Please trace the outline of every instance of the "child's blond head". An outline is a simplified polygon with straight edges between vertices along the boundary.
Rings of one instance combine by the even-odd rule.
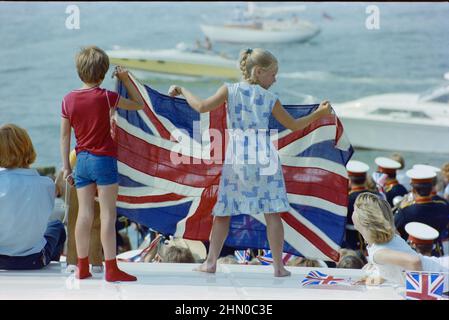
[[[248,49],[244,50],[240,53],[240,67],[244,80],[251,84],[258,84],[255,75],[255,67],[258,66],[264,70],[266,70],[273,66],[279,64],[276,58],[270,51],[259,48],[252,49]]]
[[[95,84],[100,83],[104,78],[109,68],[109,59],[106,53],[101,49],[95,46],[89,46],[82,49],[76,56],[76,66],[78,74],[80,78],[84,83],[88,83]]]
[[[27,132],[23,129],[13,124],[6,124],[0,127],[0,167],[11,169],[16,168],[28,168],[36,160],[36,154],[31,140]]]
[[[354,206],[353,219],[356,225],[364,228],[367,232],[368,239],[365,239],[370,243],[378,243],[378,244],[390,242],[394,236],[395,232],[394,220],[391,208],[387,201],[381,199],[372,193],[364,192],[357,197]]]

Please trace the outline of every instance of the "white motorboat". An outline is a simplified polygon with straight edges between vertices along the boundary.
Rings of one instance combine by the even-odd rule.
[[[222,24],[200,24],[202,32],[213,41],[221,42],[240,43],[272,43],[301,42],[306,41],[314,37],[320,32],[320,28],[305,20],[300,19],[296,16],[286,18],[282,17],[274,18],[268,18],[270,15],[282,13],[292,13],[298,9],[303,12],[305,6],[271,7],[257,7],[252,3],[248,3],[248,11],[237,11],[237,16],[233,19]]]
[[[209,25],[203,24],[200,26],[204,34],[214,41],[220,42],[241,43],[274,43],[297,42],[304,42],[316,36],[321,30],[309,22],[300,20],[296,21],[288,21],[266,20],[265,21],[250,23],[230,23],[222,25]]]
[[[132,70],[144,71],[162,74],[172,74],[176,75],[236,79],[240,78],[240,73],[238,69],[236,60],[233,60],[209,50],[191,49],[183,44],[178,44],[177,48],[173,49],[159,50],[116,49],[107,51],[111,63],[115,65],[120,65]]]
[[[438,87],[427,91],[421,94],[403,93],[395,93],[376,95],[332,105],[343,124],[346,132],[353,146],[362,148],[397,151],[404,151],[449,154],[449,84],[446,83]]]

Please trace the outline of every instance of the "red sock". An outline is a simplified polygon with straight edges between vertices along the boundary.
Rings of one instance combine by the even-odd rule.
[[[88,256],[84,258],[79,258],[78,256],[78,261],[76,273],[76,278],[80,279],[84,279],[92,276],[90,272],[89,271],[89,263]]]
[[[121,281],[135,281],[138,279],[137,278],[122,271],[118,268],[116,259],[114,258],[114,259],[105,261],[106,268],[105,277],[106,281],[110,282]]]

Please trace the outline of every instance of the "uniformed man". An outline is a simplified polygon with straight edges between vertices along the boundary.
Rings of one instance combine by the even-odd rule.
[[[437,230],[426,224],[421,223],[417,222],[411,222],[406,224],[405,229],[408,234],[408,242],[413,249],[417,252],[423,255],[428,256],[432,256],[435,242],[439,236],[439,232]]]
[[[442,174],[441,169],[433,166],[420,164],[417,164],[412,167],[415,168],[427,169],[435,172],[436,176],[432,182],[432,190],[431,194],[432,200],[437,201],[442,201],[446,203],[448,210],[448,216],[449,214],[449,202],[444,198],[438,195],[437,188],[439,183],[443,182]],[[440,232],[440,236],[437,242],[437,247],[436,245],[437,252],[441,254],[441,255],[449,253],[449,246],[448,248],[449,240],[449,225],[446,229]]]
[[[431,194],[432,200],[445,201],[449,207],[449,203],[442,197],[437,194],[437,186],[439,182],[438,175],[442,174],[441,173],[441,169],[433,166],[420,164],[415,164],[412,169],[422,169],[432,171],[436,174],[432,181],[432,189]]]
[[[377,179],[376,183],[378,186],[378,192],[385,194],[386,199],[392,208],[394,207],[393,198],[406,195],[408,192],[406,188],[397,181],[396,176],[396,172],[402,165],[398,162],[389,158],[383,157],[379,157],[374,160],[378,167],[377,174],[383,175],[378,179]]]
[[[367,179],[367,174],[369,167],[367,164],[360,161],[350,160],[347,164],[346,168],[348,173],[349,183],[348,210],[345,236],[345,240],[342,247],[354,250],[364,250],[365,245],[363,239],[363,238],[357,230],[355,230],[352,219],[352,216],[354,208],[354,203],[358,195],[364,192],[370,192],[367,187],[366,183]]]
[[[405,225],[410,222],[420,222],[428,225],[437,230],[440,234],[446,229],[449,224],[448,206],[445,202],[437,200],[432,200],[431,194],[432,188],[432,182],[436,174],[428,169],[416,169],[407,170],[407,176],[411,178],[411,183],[414,196],[414,200],[405,206],[401,206],[395,215],[395,224],[397,229],[405,241],[408,236],[408,234],[405,229]]]

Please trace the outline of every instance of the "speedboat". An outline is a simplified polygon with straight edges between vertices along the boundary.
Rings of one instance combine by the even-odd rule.
[[[282,13],[292,13],[298,9],[303,11],[305,6],[271,7],[257,7],[250,1],[247,11],[238,10],[234,18],[222,24],[201,24],[200,27],[204,34],[212,40],[218,42],[241,43],[275,43],[298,42],[306,41],[314,37],[320,32],[320,28],[305,20],[299,19],[296,15],[288,18],[283,17],[273,18],[269,18],[270,15]]]
[[[166,74],[187,76],[234,79],[240,78],[240,73],[237,67],[237,61],[216,53],[211,50],[204,50],[188,48],[185,44],[181,43],[175,49],[153,50],[121,49],[116,49],[107,51],[111,63],[125,67],[131,70],[143,71],[161,74]]]
[[[368,96],[363,98],[333,105],[335,111],[343,123],[346,132],[353,146],[362,148],[383,150],[449,154],[449,82],[420,94],[406,93],[392,93]]]

